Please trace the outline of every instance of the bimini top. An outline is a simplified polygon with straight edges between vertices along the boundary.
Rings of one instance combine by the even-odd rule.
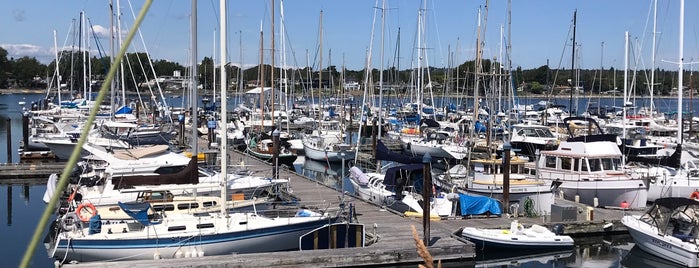
[[[678,207],[687,206],[699,206],[699,201],[696,200],[691,198],[677,197],[665,197],[667,198],[662,198],[654,200],[654,204],[660,206],[668,208],[672,210],[673,210]]]

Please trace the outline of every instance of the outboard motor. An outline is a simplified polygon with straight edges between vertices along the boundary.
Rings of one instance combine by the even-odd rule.
[[[556,224],[552,226],[552,232],[556,234],[557,235],[564,235],[564,226],[561,224]]]

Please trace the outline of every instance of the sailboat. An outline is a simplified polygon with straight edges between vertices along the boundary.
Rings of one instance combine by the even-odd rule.
[[[288,250],[298,248],[299,236],[336,220],[338,214],[331,215],[326,211],[317,212],[305,209],[294,211],[277,211],[268,215],[258,211],[229,213],[225,206],[226,202],[221,202],[220,212],[211,212],[195,214],[185,213],[169,213],[165,211],[160,214],[149,216],[148,212],[151,208],[151,203],[146,202],[119,203],[120,209],[130,216],[130,220],[115,222],[102,222],[98,213],[90,219],[89,224],[83,221],[72,210],[57,218],[47,236],[47,248],[50,257],[62,261],[79,262],[105,260],[138,260],[185,257],[200,257],[206,255],[221,255],[225,254]],[[220,4],[221,16],[221,58],[225,60],[226,14],[226,2],[222,0]],[[224,138],[221,145],[222,173],[227,174],[227,142]],[[226,99],[226,74],[223,68],[221,72],[222,99]],[[226,200],[226,187],[221,187],[221,199]],[[226,107],[222,105],[222,121],[226,122]]]
[[[272,163],[276,157],[279,165],[283,165],[293,168],[293,163],[297,158],[297,154],[290,150],[290,144],[281,141],[281,131],[275,123],[275,117],[286,117],[285,107],[276,103],[275,94],[277,91],[274,87],[274,74],[275,64],[274,57],[275,53],[274,48],[274,20],[275,14],[272,14],[272,52],[271,57],[272,83],[271,87],[265,88],[264,83],[265,68],[263,62],[263,31],[260,27],[260,79],[262,85],[259,88],[259,113],[252,113],[260,118],[257,120],[253,120],[250,125],[257,129],[256,133],[249,133],[248,136],[246,152],[259,159]],[[268,106],[265,100],[269,93],[271,96],[271,105]],[[275,148],[273,136],[277,135],[278,148]],[[272,12],[274,9],[274,1],[272,1]],[[274,130],[269,134],[268,134],[267,130]],[[268,107],[271,111],[267,112]],[[277,107],[278,111],[274,112]]]

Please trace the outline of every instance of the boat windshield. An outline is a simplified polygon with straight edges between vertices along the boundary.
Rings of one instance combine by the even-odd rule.
[[[621,159],[617,158],[603,158],[599,159],[588,159],[589,165],[589,172],[608,171],[618,171],[622,170],[621,167]]]
[[[553,133],[549,130],[548,129],[536,128],[524,128],[526,129],[521,129],[518,134],[521,136],[533,137],[552,138],[554,137]]]

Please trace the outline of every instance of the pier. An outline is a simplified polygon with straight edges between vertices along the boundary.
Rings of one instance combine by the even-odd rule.
[[[358,222],[364,224],[367,234],[374,234],[379,238],[374,244],[361,248],[355,248],[225,255],[190,258],[115,262],[95,262],[72,264],[64,264],[68,267],[152,267],[156,266],[179,267],[340,267],[374,265],[401,265],[422,263],[423,259],[419,256],[411,227],[414,225],[422,241],[422,217],[408,217],[371,203],[367,202],[345,193],[345,200],[354,206]],[[436,219],[430,222],[430,242],[427,248],[435,261],[457,263],[462,266],[473,266],[476,255],[476,250],[473,244],[458,236],[460,229],[466,226],[507,229],[514,218],[500,217],[473,216]],[[556,223],[546,216],[516,218],[524,225],[538,224],[548,226],[555,224],[563,225],[565,233],[574,237],[595,235],[627,233],[626,229],[619,221],[624,213],[642,213],[638,211],[628,211],[594,208],[593,220],[588,220],[590,210],[584,205],[558,199],[555,203],[576,208],[575,219],[567,222]],[[290,195],[304,202],[323,201],[329,202],[331,207],[339,205],[342,193],[319,182],[285,169],[280,169],[279,177],[290,178],[293,191]],[[235,151],[230,153],[231,162],[244,161],[248,170],[259,175],[268,175],[271,167],[268,163],[239,152]]]

